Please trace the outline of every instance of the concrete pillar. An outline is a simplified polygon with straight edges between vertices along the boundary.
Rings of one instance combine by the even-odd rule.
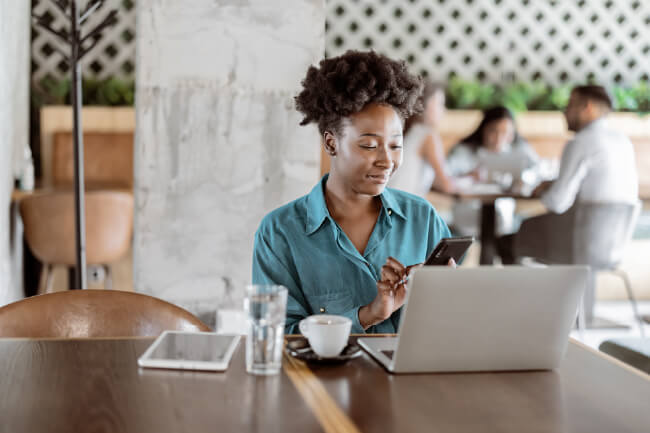
[[[0,102],[0,163],[0,306],[22,297],[21,287],[12,283],[10,252],[10,214],[9,210],[11,193],[13,186],[14,160],[16,154],[29,144],[29,103],[30,57],[31,1],[0,0]]]
[[[242,289],[250,280],[254,232],[264,214],[278,206],[307,193],[319,178],[319,138],[315,127],[300,127],[293,101],[307,68],[323,56],[325,11],[324,0],[196,0],[190,1],[150,0],[137,3],[137,59],[135,181],[136,206],[134,253],[134,285],[136,290],[155,295],[185,307],[214,326],[214,310],[240,305]]]

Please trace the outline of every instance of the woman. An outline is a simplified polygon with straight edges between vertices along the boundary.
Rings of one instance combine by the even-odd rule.
[[[500,181],[495,178],[498,173],[489,174],[482,164],[483,160],[492,155],[519,155],[522,162],[522,167],[528,169],[537,165],[539,158],[529,144],[518,134],[512,113],[506,107],[499,106],[484,110],[482,120],[476,129],[452,148],[447,158],[446,165],[450,175],[456,177],[471,176],[475,182]],[[455,230],[464,235],[477,234],[480,214],[480,201],[470,201],[457,203],[453,210],[453,225]],[[503,198],[496,201],[497,218],[497,231],[501,234],[511,232],[514,216],[515,200],[507,198]]]
[[[424,108],[422,115],[413,116],[407,122],[402,169],[391,180],[388,186],[425,197],[432,187],[451,194],[455,189],[453,179],[449,176],[445,167],[445,158],[443,144],[438,129],[445,112],[445,94],[443,85],[426,82],[422,97]]]
[[[300,125],[316,123],[326,152],[331,156],[331,169],[309,194],[271,212],[262,221],[255,237],[252,278],[255,284],[281,284],[289,289],[285,332],[296,334],[298,322],[306,316],[321,313],[338,314],[352,319],[352,333],[372,332],[393,333],[397,331],[400,311],[406,296],[405,280],[412,265],[423,262],[441,238],[449,236],[448,227],[428,202],[406,193],[386,188],[386,184],[401,163],[403,120],[420,110],[421,80],[408,73],[405,64],[372,52],[349,51],[341,56],[322,60],[318,67],[310,67],[296,101],[297,110],[305,116]]]

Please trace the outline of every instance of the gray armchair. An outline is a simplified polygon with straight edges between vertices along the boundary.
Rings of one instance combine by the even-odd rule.
[[[625,271],[619,268],[625,248],[632,236],[641,207],[640,201],[635,204],[584,202],[576,204],[564,214],[547,214],[525,220],[515,241],[515,250],[518,256],[530,257],[539,262],[547,264],[582,264],[589,265],[593,271],[586,292],[580,319],[581,325],[593,321],[593,310],[596,272],[609,272],[620,277],[623,281],[635,315],[643,330],[643,322],[639,314],[636,301],[630,281]]]

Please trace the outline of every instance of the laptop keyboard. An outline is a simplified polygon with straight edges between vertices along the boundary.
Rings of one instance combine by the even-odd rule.
[[[390,359],[393,359],[394,351],[392,350],[381,350],[382,355],[383,354]]]

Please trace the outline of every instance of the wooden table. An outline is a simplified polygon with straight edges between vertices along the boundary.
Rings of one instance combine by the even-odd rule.
[[[539,198],[511,192],[489,193],[485,193],[465,192],[461,191],[452,193],[447,193],[433,188],[434,192],[452,197],[457,200],[481,200],[481,217],[479,235],[481,244],[480,257],[479,261],[481,265],[492,265],[497,252],[496,247],[496,209],[495,204],[497,199],[502,198],[512,198],[518,200],[535,200]]]
[[[96,340],[0,340],[0,432],[192,432],[394,432],[430,431],[441,432],[647,432],[650,425],[650,381],[647,376],[574,342],[570,344],[566,359],[558,371],[503,373],[389,375],[367,355],[341,366],[309,366],[297,360],[285,359],[282,375],[271,377],[256,377],[245,374],[243,342],[239,345],[227,373],[187,372],[139,369],[135,361],[150,343],[152,339],[100,339]]]
[[[73,432],[138,432],[178,433],[223,432],[323,432],[319,423],[286,374],[273,377],[256,377],[245,374],[243,343],[239,346],[226,373],[196,372],[142,369],[137,366],[137,359],[151,343],[153,339],[31,340],[0,340],[0,433]]]

